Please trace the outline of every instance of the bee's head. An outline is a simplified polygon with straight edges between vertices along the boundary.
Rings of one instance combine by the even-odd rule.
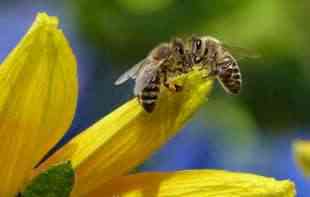
[[[175,58],[177,62],[182,64],[186,67],[190,67],[192,66],[191,51],[190,51],[187,49],[185,44],[183,40],[179,38],[177,38],[172,41],[172,53],[173,53]]]
[[[192,36],[190,40],[191,46],[191,50],[193,62],[196,64],[201,62],[205,54],[206,50],[206,44],[202,38],[203,37],[200,37]]]
[[[173,40],[172,43],[172,51],[175,55],[177,57],[183,57],[185,54],[185,48],[183,40],[179,38],[177,38]]]
[[[203,59],[204,58],[206,58],[211,50],[209,49],[213,48],[218,45],[219,41],[216,39],[212,37],[208,36],[199,37],[195,36],[192,36],[191,41],[190,39],[191,47],[193,62],[196,64],[200,63]]]

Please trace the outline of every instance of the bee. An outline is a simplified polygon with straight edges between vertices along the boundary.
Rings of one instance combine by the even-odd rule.
[[[119,85],[124,83],[129,79],[135,79],[134,95],[137,96],[139,103],[141,104],[145,111],[150,113],[154,110],[159,95],[160,89],[162,84],[171,91],[177,92],[182,90],[182,86],[177,84],[172,83],[170,80],[173,77],[190,71],[192,67],[192,59],[190,51],[186,50],[185,45],[182,39],[176,38],[171,42],[167,43],[163,43],[154,48],[146,57],[127,71],[122,75],[115,81],[114,85]]]
[[[205,77],[207,78],[212,77],[216,77],[219,82],[226,92],[233,95],[239,94],[241,89],[242,79],[240,69],[236,60],[229,51],[228,47],[227,47],[218,40],[210,36],[196,37],[198,36],[193,36],[190,38],[191,48],[191,54],[193,65],[199,65],[202,69],[206,68],[209,72]]]

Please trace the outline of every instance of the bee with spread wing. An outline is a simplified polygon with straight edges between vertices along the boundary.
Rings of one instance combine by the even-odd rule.
[[[172,84],[169,79],[178,75],[190,72],[195,66],[209,71],[205,78],[216,77],[226,92],[234,95],[239,94],[241,89],[242,79],[239,66],[236,60],[230,52],[232,50],[236,51],[236,47],[230,47],[222,43],[218,40],[210,36],[205,36],[199,37],[193,36],[184,42],[182,39],[178,38],[169,43],[165,43],[161,44],[152,50],[147,57],[133,67],[118,78],[114,85],[119,85],[131,78],[135,80],[135,84],[134,93],[140,103],[147,112],[152,112],[154,109],[159,95],[161,83],[170,90],[176,92],[182,89],[182,87],[176,84]],[[237,50],[244,54],[248,52],[237,47]],[[249,55],[249,57],[253,57],[253,53]]]

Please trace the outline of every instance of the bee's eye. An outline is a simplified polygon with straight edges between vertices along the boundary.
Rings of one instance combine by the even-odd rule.
[[[196,48],[197,50],[201,49],[202,42],[200,41],[202,40],[196,40],[195,42]]]
[[[175,51],[182,55],[184,54],[184,52],[183,47],[179,46],[176,46],[175,50],[177,50]]]

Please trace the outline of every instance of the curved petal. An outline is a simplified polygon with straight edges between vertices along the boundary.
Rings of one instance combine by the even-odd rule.
[[[280,181],[270,178],[244,173],[240,173],[216,170],[191,170],[189,171],[180,171],[168,173],[144,173],[117,178],[102,186],[88,195],[90,197],[100,197],[104,194],[105,196],[126,197],[158,197],[162,196],[169,197],[185,197],[189,196],[194,197],[200,197],[204,196],[213,197],[269,197],[292,197],[296,195],[294,184],[288,180]]]
[[[21,41],[5,60],[0,68],[0,137],[1,141],[0,146],[0,175],[1,179],[0,190],[0,196],[15,196],[17,191],[20,190],[27,176],[31,174],[31,170],[42,158],[47,152],[64,134],[70,125],[75,111],[77,99],[77,87],[76,62],[71,50],[62,32],[57,28],[58,22],[57,18],[41,13],[37,17],[31,28]]]
[[[146,159],[170,138],[176,134],[203,102],[207,93],[210,92],[212,81],[207,81],[202,79],[201,73],[197,71],[185,76],[179,78],[179,83],[184,82],[184,88],[182,92],[176,93],[172,93],[165,89],[160,96],[159,102],[154,112],[150,114],[145,113],[135,98],[114,111],[72,140],[40,167],[44,168],[54,163],[65,160],[71,160],[76,172],[77,176],[74,193],[79,195],[83,195],[98,185],[103,183],[114,177],[128,172]]]
[[[301,140],[297,140],[293,143],[293,147],[294,155],[295,159],[298,165],[303,171],[306,176],[309,176],[310,174],[310,141]]]

